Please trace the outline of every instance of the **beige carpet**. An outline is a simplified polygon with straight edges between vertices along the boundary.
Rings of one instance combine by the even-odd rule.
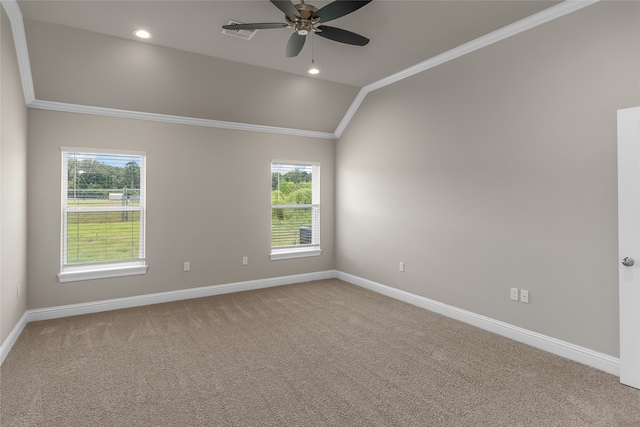
[[[28,324],[0,370],[1,426],[11,426],[640,426],[640,391],[620,385],[616,377],[336,280],[322,281]]]

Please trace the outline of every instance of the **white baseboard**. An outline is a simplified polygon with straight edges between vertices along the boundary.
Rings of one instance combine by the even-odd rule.
[[[11,331],[8,336],[0,346],[0,367],[7,356],[28,322],[27,317],[27,313],[25,312]]]
[[[336,277],[334,270],[262,279],[249,281],[209,286],[137,296],[54,307],[30,310],[27,311],[27,322],[38,321],[108,311],[170,302],[252,290],[332,278]]]
[[[401,290],[349,274],[337,271],[335,277],[341,280],[425,309],[463,322],[548,352],[583,364],[617,376],[620,374],[620,360],[614,357],[547,336],[515,326],[484,316],[445,304]]]
[[[319,280],[334,278],[336,273],[333,269],[327,271],[285,276],[203,287],[121,298],[37,309],[27,310],[20,319],[7,338],[0,346],[0,367],[22,332],[27,323],[32,322],[121,309],[210,296],[260,289]]]
[[[26,311],[4,342],[0,346],[0,365],[3,363],[27,323],[31,322],[155,304],[266,288],[326,279],[335,278],[463,322],[526,344],[614,375],[619,376],[620,362],[617,358],[550,337],[423,297],[369,280],[335,270],[326,271],[210,286],[116,299],[30,310]]]

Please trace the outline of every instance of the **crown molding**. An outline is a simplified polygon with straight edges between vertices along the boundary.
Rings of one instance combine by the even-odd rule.
[[[355,114],[368,93],[405,79],[475,51],[543,24],[598,2],[602,0],[565,0],[565,1],[508,25],[471,41],[410,67],[363,87],[360,91],[335,131],[335,137],[340,137]]]
[[[259,125],[214,120],[161,114],[82,105],[49,101],[36,100],[27,105],[28,107],[37,109],[93,115],[150,121],[167,123],[216,128],[286,135],[326,139],[336,139],[335,134],[332,133]]]
[[[10,20],[16,48],[26,105],[31,108],[141,120],[227,129],[326,139],[336,139],[340,138],[362,103],[368,93],[405,79],[480,49],[591,5],[602,0],[567,0],[537,13],[410,67],[361,88],[337,127],[334,133],[286,128],[168,115],[80,105],[38,100],[36,99],[30,65],[22,15],[16,0],[0,0]]]
[[[11,24],[15,47],[25,100],[25,104],[28,105],[35,100],[35,93],[30,64],[22,14],[16,0],[0,0],[0,2],[6,13]]]
[[[336,138],[340,137],[355,114],[364,100],[366,96],[369,92],[366,88],[361,88],[356,97],[342,119],[335,131]]]

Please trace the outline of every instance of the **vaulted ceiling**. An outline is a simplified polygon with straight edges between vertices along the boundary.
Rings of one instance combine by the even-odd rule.
[[[18,1],[23,14],[26,19],[49,22],[132,40],[132,29],[145,28],[154,34],[148,43],[305,76],[311,57],[310,42],[297,58],[285,58],[285,45],[293,30],[287,29],[259,30],[250,41],[223,35],[220,28],[230,19],[242,22],[284,22],[284,14],[267,0],[253,1],[185,1],[181,0],[163,1]],[[316,60],[322,66],[322,73],[314,78],[361,87],[549,7],[558,1],[524,0],[489,1],[485,0],[404,1],[386,0],[375,0],[363,8],[331,22],[331,26],[342,28],[364,35],[372,41],[363,48],[342,44],[316,37],[314,43]],[[329,1],[312,1],[313,5],[321,7]]]
[[[25,0],[16,2],[23,19],[36,99],[45,102],[191,118],[203,120],[299,130],[323,136],[335,135],[367,92],[417,70],[429,68],[423,64],[438,58],[448,60],[566,13],[572,8],[555,1],[529,0],[459,0],[425,1],[375,0],[355,12],[331,22],[331,26],[346,29],[368,37],[372,41],[362,47],[343,44],[315,36],[296,58],[286,58],[284,48],[293,30],[287,28],[259,30],[250,41],[222,34],[222,26],[230,19],[242,22],[284,22],[284,14],[269,1],[185,1],[93,1]],[[153,32],[153,38],[143,41],[135,38],[131,31],[140,28]],[[322,72],[316,76],[306,75],[313,54]],[[329,1],[311,1],[317,8],[326,5]]]

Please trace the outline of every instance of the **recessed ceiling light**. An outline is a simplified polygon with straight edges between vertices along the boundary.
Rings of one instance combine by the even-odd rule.
[[[152,34],[149,32],[145,30],[137,29],[139,30],[134,30],[133,33],[136,36],[143,39],[147,39],[152,38]]]
[[[308,73],[312,75],[316,75],[320,73],[320,69],[316,66],[315,61],[315,60],[313,57],[313,52],[312,54],[312,59],[310,68],[307,71]]]

